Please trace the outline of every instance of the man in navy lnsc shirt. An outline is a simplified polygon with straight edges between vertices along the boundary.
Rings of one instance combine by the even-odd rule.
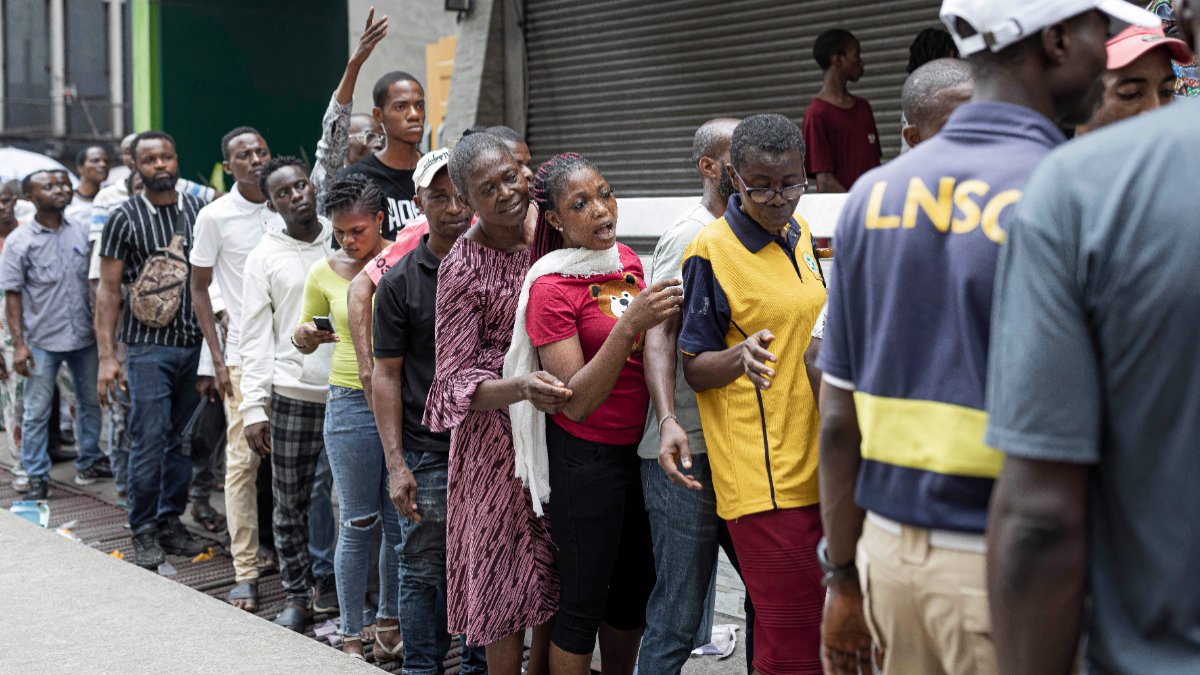
[[[1088,119],[1090,95],[1105,65],[1109,21],[1107,0],[1063,2],[1048,10],[1042,0],[945,0],[941,14],[977,76],[973,101],[953,113],[941,133],[898,159],[861,177],[852,190],[837,229],[837,270],[829,284],[828,324],[816,366],[823,372],[820,486],[827,544],[819,555],[830,591],[823,622],[823,658],[830,673],[865,658],[874,643],[886,673],[997,673],[998,665],[991,638],[985,564],[988,501],[1003,455],[984,444],[984,399],[996,260],[1008,236],[1006,222],[1038,162],[1066,139],[1058,127]],[[870,628],[863,610],[864,594],[870,607]]]

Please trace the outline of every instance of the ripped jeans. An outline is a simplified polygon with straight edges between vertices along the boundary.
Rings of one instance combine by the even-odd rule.
[[[398,619],[399,578],[397,549],[402,539],[399,515],[389,497],[387,472],[382,444],[362,390],[331,385],[325,410],[324,429],[325,446],[337,491],[340,513],[340,524],[334,564],[342,622],[342,635],[362,635],[362,618],[366,592],[371,531],[375,523],[382,517],[384,542],[380,548],[379,573],[380,602],[375,616],[382,619]]]

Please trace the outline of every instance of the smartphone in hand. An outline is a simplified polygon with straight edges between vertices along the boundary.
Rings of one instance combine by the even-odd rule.
[[[313,321],[317,329],[329,332],[335,332],[331,317],[327,316],[314,316]]]

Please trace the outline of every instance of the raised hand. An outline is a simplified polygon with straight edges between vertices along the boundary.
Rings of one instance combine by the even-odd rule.
[[[377,22],[373,21],[375,9],[372,5],[369,11],[364,31],[350,59],[350,64],[361,66],[369,57],[378,43],[386,36],[388,24],[388,16],[384,16]]]

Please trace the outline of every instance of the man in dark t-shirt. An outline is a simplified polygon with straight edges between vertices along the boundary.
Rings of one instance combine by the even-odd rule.
[[[860,79],[865,69],[858,40],[849,31],[832,29],[820,35],[814,44],[814,57],[824,74],[824,85],[806,112],[803,124],[803,136],[806,148],[805,172],[815,179],[820,193],[845,193],[861,175],[880,165],[882,155],[879,136],[870,104],[864,99],[850,94],[847,85]]]
[[[421,154],[417,148],[423,137],[425,118],[425,94],[422,86],[413,76],[401,71],[395,71],[380,78],[373,88],[374,109],[372,114],[383,126],[386,136],[386,144],[384,148],[342,169],[338,174],[339,179],[354,173],[363,174],[374,180],[387,198],[387,218],[382,229],[384,239],[394,240],[396,235],[408,222],[420,215],[413,199],[416,195],[413,174]]]
[[[451,645],[445,619],[446,509],[450,433],[433,433],[423,422],[427,400],[435,372],[435,317],[438,267],[458,238],[470,227],[474,212],[457,193],[447,173],[448,156],[443,152],[431,153],[419,164],[415,180],[418,190],[416,204],[428,217],[429,229],[415,249],[396,262],[380,280],[376,294],[373,327],[374,366],[373,406],[389,472],[389,493],[402,516],[403,542],[400,552],[401,597],[400,608],[405,668],[416,672],[435,671]],[[482,672],[487,666],[483,647],[464,647],[462,672]]]

